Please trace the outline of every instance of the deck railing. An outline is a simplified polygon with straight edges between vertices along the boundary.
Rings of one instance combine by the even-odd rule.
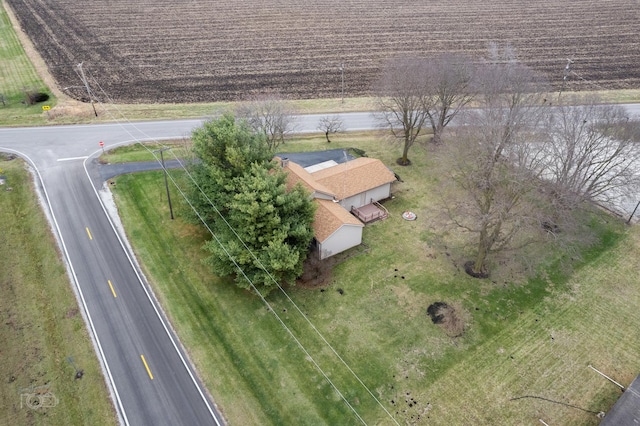
[[[366,214],[359,210],[358,208],[354,207],[351,208],[351,212],[360,220],[364,223],[368,223],[380,219],[385,219],[388,215],[388,211],[382,206],[378,203],[372,200],[372,204],[376,206],[377,210],[374,212]]]

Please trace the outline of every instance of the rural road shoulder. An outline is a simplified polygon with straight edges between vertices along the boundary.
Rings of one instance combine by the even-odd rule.
[[[101,151],[98,143],[102,140],[106,149],[139,141],[183,138],[204,120],[178,120],[133,123],[0,129],[0,151],[13,152],[28,160],[34,168],[37,185],[43,200],[48,200],[49,205],[45,206],[64,253],[76,294],[80,294],[89,326],[122,422],[126,424],[222,424],[222,419],[198,381],[177,340],[135,264],[131,253],[112,224],[118,215],[104,207],[98,195],[105,180],[123,172],[115,166],[99,170],[89,164],[87,173],[82,165],[87,159],[90,164]],[[375,129],[377,125],[374,116],[369,112],[340,114],[346,131]],[[300,133],[316,133],[319,119],[329,114],[297,116],[296,131]],[[640,104],[625,105],[631,117],[640,117]]]

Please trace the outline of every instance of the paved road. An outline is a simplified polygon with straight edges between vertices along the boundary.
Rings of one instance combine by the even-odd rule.
[[[167,327],[168,323],[163,315],[114,227],[97,194],[103,180],[91,162],[102,151],[97,142],[104,141],[105,149],[139,140],[178,138],[189,135],[193,129],[201,124],[203,120],[179,120],[123,124],[111,124],[0,129],[0,151],[14,152],[29,160],[36,171],[40,189],[49,205],[48,212],[67,262],[77,292],[80,298],[122,422],[135,425],[221,424],[222,420],[187,361],[176,337]],[[371,113],[340,114],[346,131],[373,129],[377,125]],[[322,115],[306,115],[297,118],[297,131],[301,133],[314,132]],[[640,104],[627,105],[630,116],[640,117]]]
[[[66,251],[73,264],[75,277],[79,283],[114,384],[123,416],[132,425],[216,424],[213,409],[178,347],[174,345],[176,338],[165,327],[166,322],[159,315],[135,269],[112,228],[85,172],[82,161],[75,161],[42,173],[43,181],[56,183],[47,187],[53,213],[65,242]]]
[[[49,214],[64,252],[76,290],[86,311],[85,315],[100,358],[122,423],[136,425],[214,425],[224,423],[221,416],[197,379],[174,334],[168,329],[166,321],[128,252],[112,226],[94,187],[94,183],[102,183],[98,175],[90,180],[88,171],[96,175],[86,157],[100,152],[97,141],[104,138],[109,143],[131,140],[133,128],[126,131],[118,126],[64,126],[52,128],[17,129],[0,129],[0,150],[15,152],[30,159],[39,173],[42,193],[49,202]],[[154,136],[182,136],[200,122],[181,122],[175,131],[160,124]]]

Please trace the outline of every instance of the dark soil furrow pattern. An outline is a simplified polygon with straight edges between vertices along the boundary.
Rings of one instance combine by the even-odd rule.
[[[61,87],[82,85],[74,67],[81,61],[94,85],[99,84],[112,99],[122,102],[181,102],[237,100],[254,91],[275,90],[291,98],[339,97],[340,93],[340,63],[345,65],[345,95],[350,96],[369,95],[381,65],[390,58],[397,56],[428,56],[445,51],[469,54],[479,60],[486,55],[489,43],[510,44],[523,62],[546,74],[552,84],[559,88],[568,57],[575,62],[565,90],[640,88],[640,14],[637,0],[585,0],[580,2],[561,0],[524,1],[453,0],[446,2],[395,0],[321,0],[312,2],[288,0],[240,0],[229,2],[206,0],[175,1],[161,0],[81,2],[77,0],[7,0]],[[72,93],[79,97],[87,95],[77,89]]]

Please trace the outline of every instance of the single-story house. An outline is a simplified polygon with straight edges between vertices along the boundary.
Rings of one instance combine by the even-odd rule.
[[[320,258],[324,259],[362,243],[362,230],[365,222],[386,217],[386,210],[376,202],[391,197],[391,183],[396,180],[395,174],[388,169],[380,160],[363,157],[338,164],[334,161],[330,160],[304,167],[286,158],[277,158],[284,170],[288,172],[288,183],[291,187],[299,182],[311,192],[311,196],[317,205],[316,213],[313,225],[315,238]]]
[[[317,182],[334,191],[339,204],[349,211],[391,197],[391,183],[396,180],[395,174],[388,169],[380,160],[366,157],[361,157],[356,159],[312,172],[312,176]]]

